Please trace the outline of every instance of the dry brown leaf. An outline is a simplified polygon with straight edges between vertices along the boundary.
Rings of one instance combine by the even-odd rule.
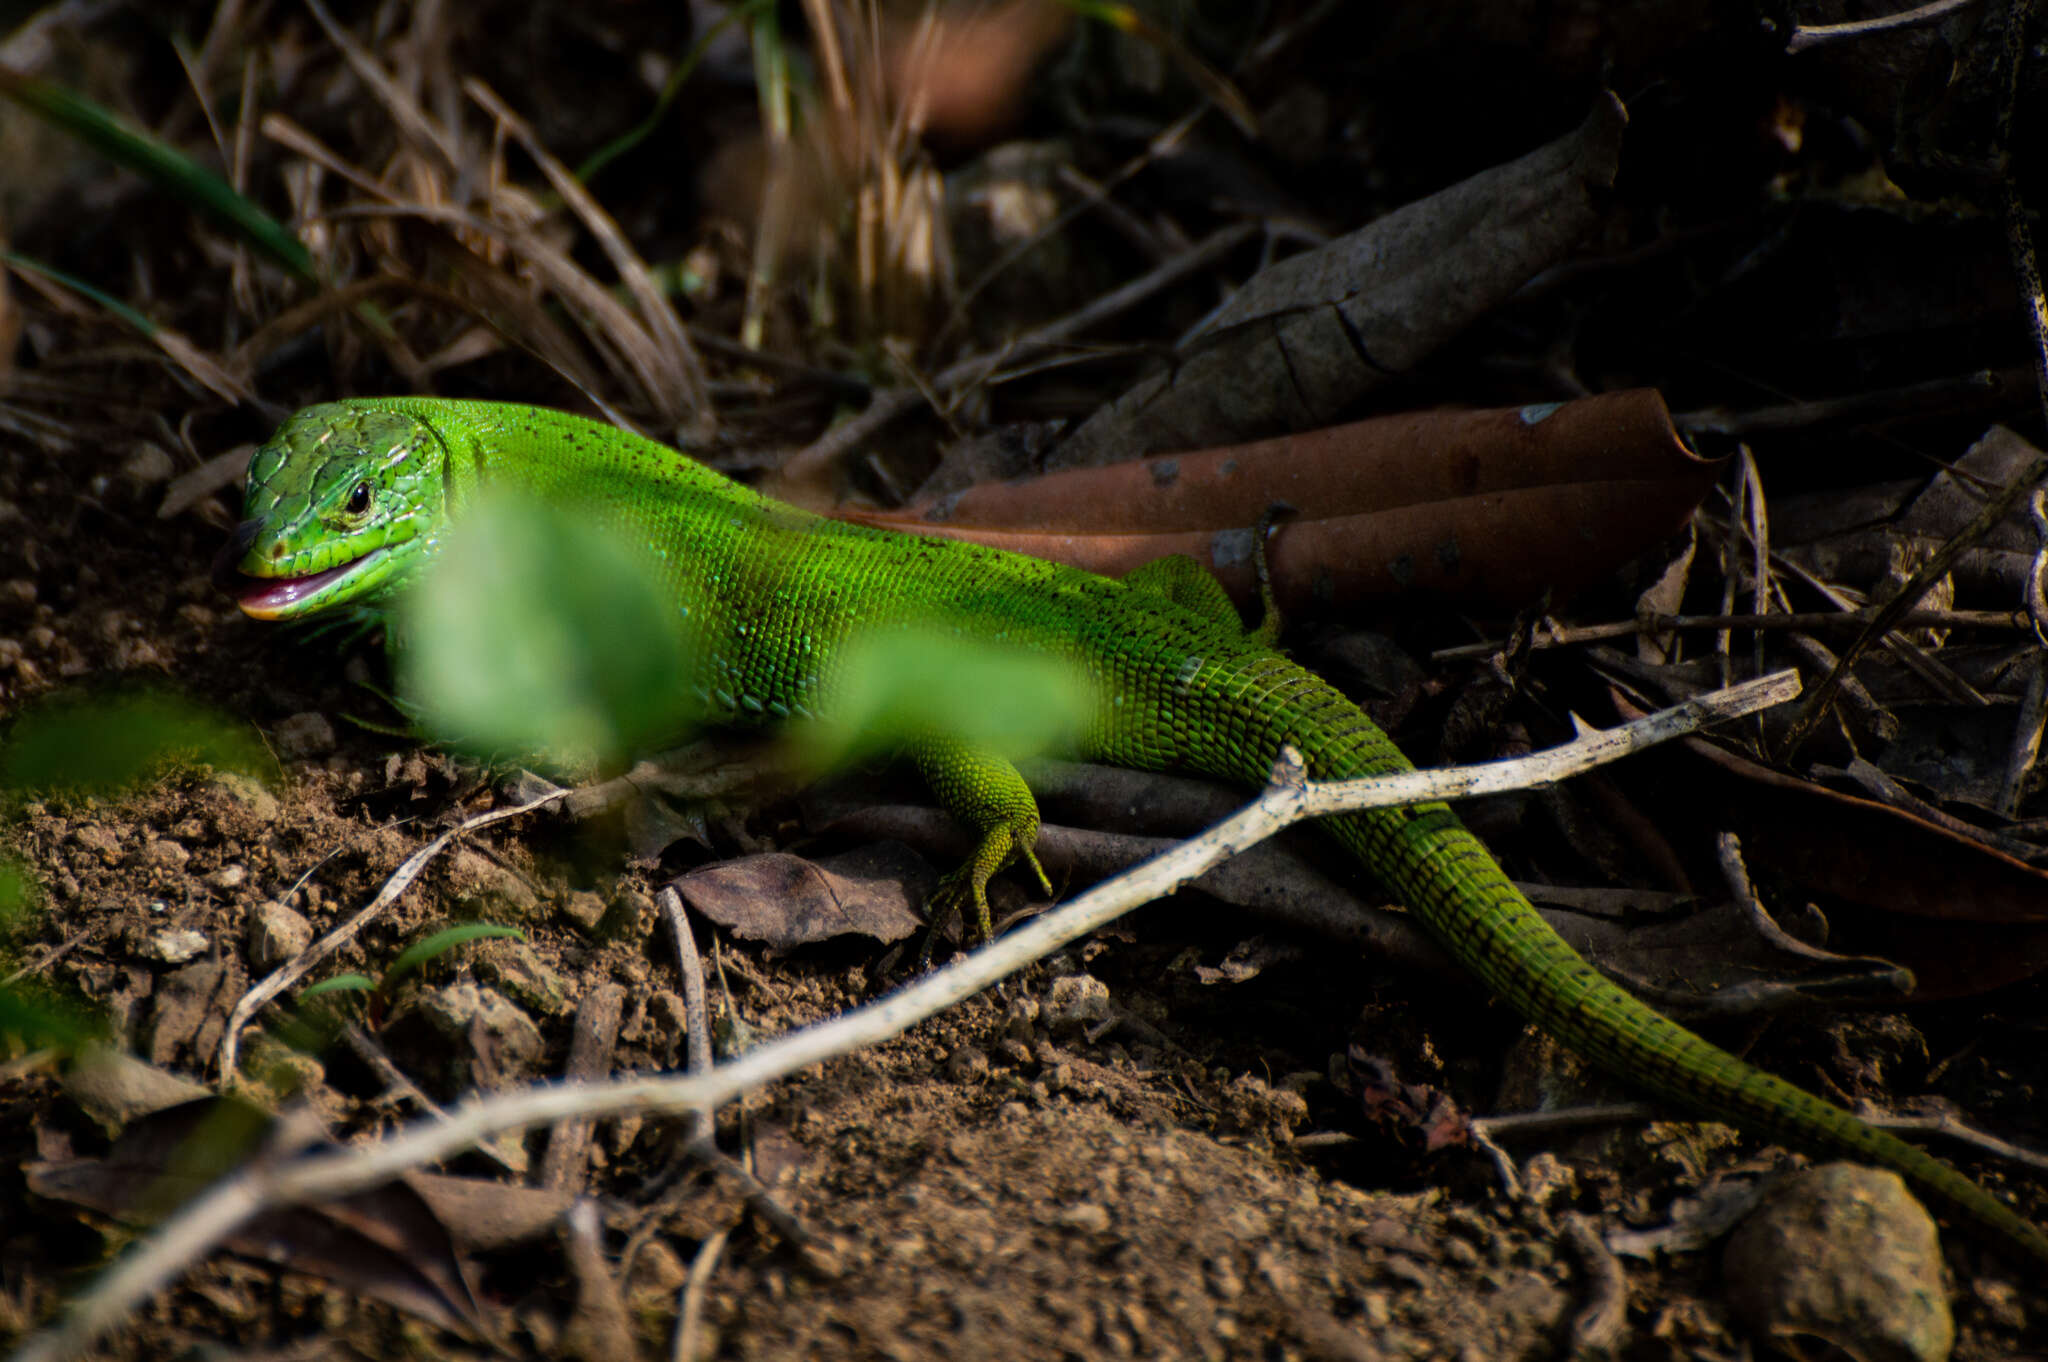
[[[1839,793],[1760,765],[1698,738],[1682,739],[1683,759],[1685,790],[1712,805],[1712,822],[1738,831],[1750,864],[1872,912],[1832,914],[1830,945],[1907,966],[1916,980],[1908,998],[1920,1002],[1981,994],[2048,969],[2048,874],[1958,833],[1887,805]],[[1621,701],[1617,706],[1625,719],[1640,712]]]
[[[1840,793],[1763,766],[1696,737],[1682,743],[1724,798],[1727,819],[1736,827],[1751,858],[1816,890],[1887,911],[1955,923],[2048,924],[2048,873],[1961,835],[1884,804]]]
[[[902,844],[886,843],[815,861],[785,853],[753,855],[694,870],[672,882],[690,906],[742,938],[763,941],[778,950],[857,933],[890,944],[919,931],[924,922],[915,909],[935,881],[930,868]]]
[[[464,1264],[444,1226],[424,1199],[402,1178],[380,1187],[327,1202],[268,1211],[249,1220],[223,1242],[231,1252],[321,1277],[457,1331],[485,1337],[489,1332]],[[33,1194],[82,1206],[128,1224],[151,1224],[248,1160],[311,1148],[267,1112],[237,1100],[211,1096],[158,1111],[133,1122],[103,1158],[34,1163],[22,1169]]]
[[[495,1180],[416,1171],[407,1180],[459,1245],[472,1251],[489,1252],[552,1237],[556,1222],[578,1198],[578,1193],[565,1190],[511,1185]]]
[[[891,23],[884,38],[889,82],[910,126],[956,145],[977,145],[1013,122],[1029,80],[1041,57],[1064,38],[1072,26],[1073,10],[1057,0],[1008,0],[991,8],[954,7],[928,12],[915,24]]]
[[[897,512],[840,512],[840,518],[881,527],[965,539],[1116,575],[1168,554],[1187,553],[1212,570],[1239,601],[1254,601],[1253,528],[1271,506],[1294,508],[1268,545],[1276,589],[1286,609],[1321,608],[1418,589],[1502,609],[1520,608],[1546,587],[1565,592],[1599,579],[1684,524],[1720,466],[1695,456],[1682,444],[1656,391],[1634,390],[1555,405],[1478,411],[1405,413],[1244,445],[982,486]]]

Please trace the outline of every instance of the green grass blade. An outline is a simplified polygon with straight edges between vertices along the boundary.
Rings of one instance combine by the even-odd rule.
[[[325,994],[344,991],[371,993],[375,987],[374,981],[361,973],[350,973],[331,977],[310,986],[301,993],[299,1001],[303,1003]]]
[[[405,977],[439,955],[471,940],[494,938],[525,940],[525,933],[516,928],[491,923],[466,923],[442,930],[408,947],[388,968],[378,990],[388,997],[392,988]]]
[[[733,6],[694,42],[665,81],[651,112],[636,125],[595,152],[576,169],[576,179],[586,184],[610,162],[639,144],[657,128],[671,105],[714,41],[727,29],[737,23],[750,21],[754,14],[764,9],[773,0],[746,0],[743,4]]]
[[[0,262],[19,270],[40,275],[74,292],[98,305],[145,337],[153,339],[159,334],[156,322],[145,314],[84,281],[39,261],[10,250],[0,250]]]
[[[0,92],[114,162],[132,170],[208,216],[298,276],[313,280],[312,259],[303,244],[284,226],[214,173],[205,169],[183,153],[130,124],[95,103],[63,87],[0,67]]]

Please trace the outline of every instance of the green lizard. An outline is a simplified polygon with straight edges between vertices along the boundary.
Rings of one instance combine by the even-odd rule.
[[[699,675],[686,680],[720,720],[751,726],[828,710],[837,648],[853,630],[940,625],[973,640],[1044,651],[1079,669],[1093,695],[1080,753],[1118,765],[1188,769],[1260,786],[1284,743],[1302,752],[1311,778],[1336,780],[1410,768],[1404,757],[1356,705],[1272,647],[1266,630],[1246,631],[1219,584],[1186,558],[1154,565],[1119,581],[970,543],[911,537],[825,520],[761,496],[656,443],[576,416],[518,405],[391,397],[322,404],[295,415],[251,459],[245,518],[222,553],[217,573],[250,617],[284,621],[345,607],[383,609],[422,573],[450,524],[488,483],[573,508],[647,553],[666,594],[700,639]],[[1585,1057],[1636,1086],[1705,1115],[1801,1147],[1887,1166],[1970,1222],[2048,1267],[2048,1234],[1943,1161],[1713,1046],[1604,979],[1549,927],[1444,804],[1433,804],[1324,819],[1326,829],[1394,892],[1489,990]],[[979,832],[978,850],[946,887],[987,937],[989,876],[1030,851],[1040,824],[1032,792],[1010,762],[938,736],[910,752],[941,801]]]

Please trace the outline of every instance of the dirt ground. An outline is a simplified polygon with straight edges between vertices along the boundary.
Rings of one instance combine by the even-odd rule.
[[[655,1196],[677,1160],[672,1122],[626,1119],[600,1131],[592,1177],[618,1235],[644,1231],[625,1292],[645,1355],[665,1345],[677,1290],[709,1234],[729,1234],[700,1305],[721,1356],[1541,1357],[1558,1355],[1599,1274],[1563,1228],[1570,1217],[1652,1228],[1711,1178],[1752,1178],[1785,1164],[1782,1151],[1637,1123],[1520,1143],[1524,1193],[1507,1194],[1488,1159],[1469,1148],[1424,1154],[1412,1122],[1367,1119],[1344,1071],[1347,1044],[1395,1058],[1405,1080],[1439,1084],[1470,1111],[1490,1113],[1518,1028],[1470,987],[1424,986],[1331,951],[1300,951],[1242,983],[1201,980],[1257,927],[1185,895],[876,1050],[781,1085],[721,1118],[720,1134],[820,1240],[824,1258],[806,1260],[705,1173]],[[36,533],[13,542],[7,567],[35,574],[9,589],[13,683],[164,681],[260,731],[280,761],[269,787],[194,771],[126,799],[32,803],[6,837],[48,891],[11,950],[57,991],[107,1018],[113,1039],[167,1070],[209,1077],[227,1010],[249,982],[249,919],[260,903],[286,903],[323,930],[367,901],[391,869],[454,818],[492,805],[493,788],[475,769],[344,722],[380,706],[357,686],[331,641],[292,642],[224,610],[202,571],[213,546],[203,528],[156,521],[111,456],[66,464],[16,462],[0,474],[0,500]],[[422,988],[470,980],[517,1000],[540,1041],[479,1073],[447,1038],[389,1027],[393,1058],[435,1096],[559,1071],[576,1002],[607,981],[625,986],[618,1069],[669,1069],[683,1062],[673,957],[644,900],[658,876],[626,868],[618,829],[537,819],[494,827],[446,855],[333,966],[373,972],[428,929],[476,917],[521,926],[529,940],[474,945],[427,967]],[[2044,1069],[2039,988],[2007,993],[1992,1012],[1797,1018],[1767,1028],[1755,1057],[1813,1088],[1897,1108],[1931,1092],[1988,1121],[2037,1122]],[[104,1357],[162,1357],[211,1340],[257,1355],[462,1355],[469,1345],[317,1278],[220,1259],[198,1269],[103,1346]],[[1627,1264],[1625,1353],[1640,1357],[1733,1355],[1746,1345],[1723,1300],[1718,1246]],[[878,949],[853,938],[776,957],[740,943],[720,946],[739,1022],[761,1035],[810,1022],[865,999]],[[4,1191],[6,1309],[18,1330],[83,1281],[111,1242],[9,1178]],[[2003,1357],[2048,1345],[2048,1296],[1964,1236],[1949,1235],[1964,1358]],[[480,1284],[515,1353],[558,1356],[574,1284],[555,1248],[540,1242],[484,1255]],[[106,1142],[33,1055],[8,1069],[0,1126],[10,1164],[95,1154]],[[292,1071],[337,1136],[374,1132],[416,1112],[336,1045]],[[1086,973],[1105,984],[1115,1025],[1053,1029],[1046,1006],[1060,979]],[[1558,1070],[1541,1079],[1567,1105],[1580,1091]],[[2022,1206],[2048,1210],[2038,1186],[2014,1182]],[[626,912],[572,913],[594,894]],[[163,943],[196,932],[185,959]]]
[[[464,818],[517,801],[515,780],[397,735],[378,641],[257,625],[214,589],[208,567],[238,512],[233,470],[208,469],[304,402],[401,389],[616,410],[667,434],[693,413],[660,366],[658,314],[705,352],[718,467],[758,479],[866,402],[911,395],[910,415],[810,477],[815,500],[896,504],[932,472],[978,478],[1112,401],[1262,268],[1538,146],[1601,109],[1629,108],[1619,174],[1582,205],[1593,228],[1439,338],[1426,361],[1329,418],[1455,406],[1538,413],[1580,396],[1650,389],[1733,470],[1752,452],[1772,508],[1840,509],[1952,467],[2000,421],[2041,443],[2031,352],[1991,191],[1999,47],[1963,21],[1793,62],[1774,6],[1642,5],[1152,5],[1264,120],[1253,136],[1170,47],[1056,13],[1058,28],[969,44],[1028,47],[1007,72],[961,62],[951,124],[847,171],[860,139],[815,138],[815,179],[901,188],[902,239],[955,232],[947,277],[859,295],[836,186],[797,185],[778,211],[824,223],[772,289],[754,287],[773,242],[756,59],[733,29],[666,114],[656,97],[717,6],[336,4],[70,5],[42,76],[86,92],[243,183],[314,252],[302,273],[60,133],[0,103],[0,243],[138,309],[148,327],[29,264],[8,266],[0,325],[0,762],[68,696],[111,731],[145,693],[197,707],[170,759],[118,794],[0,796],[0,905],[17,863],[35,892],[0,928],[0,1007],[83,1020],[167,1095],[113,1099],[0,1012],[0,1345],[29,1338],[139,1238],[125,1219],[189,1169],[147,1111],[202,1086],[312,1117],[337,1142],[388,1134],[436,1105],[576,1071],[670,1072],[685,1064],[685,993],[655,895],[678,874],[763,852],[832,853],[789,793],[583,818],[540,812],[461,837],[320,972],[381,978],[408,947],[460,923],[518,928],[444,951],[384,990],[330,995],[330,1014],[266,1011],[242,1037],[243,1072],[219,1072],[230,1008],[287,953],[362,909],[401,863]],[[92,1348],[98,1358],[1246,1358],[1752,1358],[1772,1344],[1737,1306],[1757,1262],[1728,1229],[1805,1160],[1722,1127],[1637,1111],[1472,1140],[1468,1118],[1624,1102],[1433,955],[1368,953],[1189,894],[1149,907],[894,1041],[780,1083],[718,1114],[712,1163],[678,1120],[637,1115],[496,1144],[439,1170],[458,1181],[303,1220],[195,1265]],[[1947,970],[1947,1000],[1895,1011],[1809,996],[1699,1028],[1759,1065],[1855,1110],[1939,1117],[2048,1149],[2048,935],[2035,900],[1998,922],[1916,919],[1917,970]],[[1354,692],[1418,761],[1481,760],[1549,742],[1614,673],[1553,649],[1512,680],[1430,651],[1505,636],[1514,616],[1400,600],[1302,624],[1287,644]],[[1868,659],[1847,704],[1861,749],[1830,733],[1814,765],[1872,753],[1980,841],[1917,869],[1968,898],[1993,844],[2040,861],[2041,790],[1995,817],[1984,801],[2037,652],[2022,619],[1920,645],[1982,688],[1968,707]],[[1711,822],[1664,814],[1675,781],[1654,766],[1575,792],[1478,804],[1469,819],[1517,879],[1569,888],[1670,883],[1630,855],[1676,843],[1712,884]],[[868,1002],[905,972],[904,954],[854,934],[777,952],[697,917],[722,1055]],[[2048,1281],[1951,1225],[1939,1245],[1960,1360],[2048,1357]],[[929,381],[1235,230],[1237,244],[1155,300],[931,411]],[[655,134],[588,180],[662,303],[645,317],[624,307],[623,270],[476,92],[480,80],[518,109],[549,153],[574,166],[644,120]],[[1717,487],[1705,502],[1691,583],[1659,611],[1745,610],[1746,524]],[[1757,855],[1763,897],[1806,944],[1862,909],[1807,888]],[[2025,1163],[1945,1140],[1938,1150],[2045,1225],[2048,1179]],[[1960,606],[2013,613],[2037,544],[2028,536],[1961,589]],[[1630,621],[1673,553],[1591,589],[1581,621]],[[1855,864],[1883,833],[1785,817],[1792,851]],[[901,770],[836,776],[842,806],[923,799]],[[1844,567],[1830,611],[1888,591],[1911,562]],[[1705,991],[1719,936],[1671,948],[1682,984]],[[1885,1265],[1911,1234],[1832,1236]],[[989,205],[1016,210],[1039,244],[1011,251]],[[2041,82],[2020,80],[2020,129],[2038,126]],[[1771,665],[1829,663],[1775,634]],[[241,775],[192,758],[244,751]]]

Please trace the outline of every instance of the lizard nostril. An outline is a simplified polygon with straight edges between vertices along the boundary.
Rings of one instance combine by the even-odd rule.
[[[284,545],[281,543],[271,545],[268,555],[273,561],[281,558],[284,554]]]
[[[222,590],[235,592],[240,575],[236,566],[265,527],[265,521],[259,517],[244,520],[238,524],[216,557],[213,571],[214,581]]]

